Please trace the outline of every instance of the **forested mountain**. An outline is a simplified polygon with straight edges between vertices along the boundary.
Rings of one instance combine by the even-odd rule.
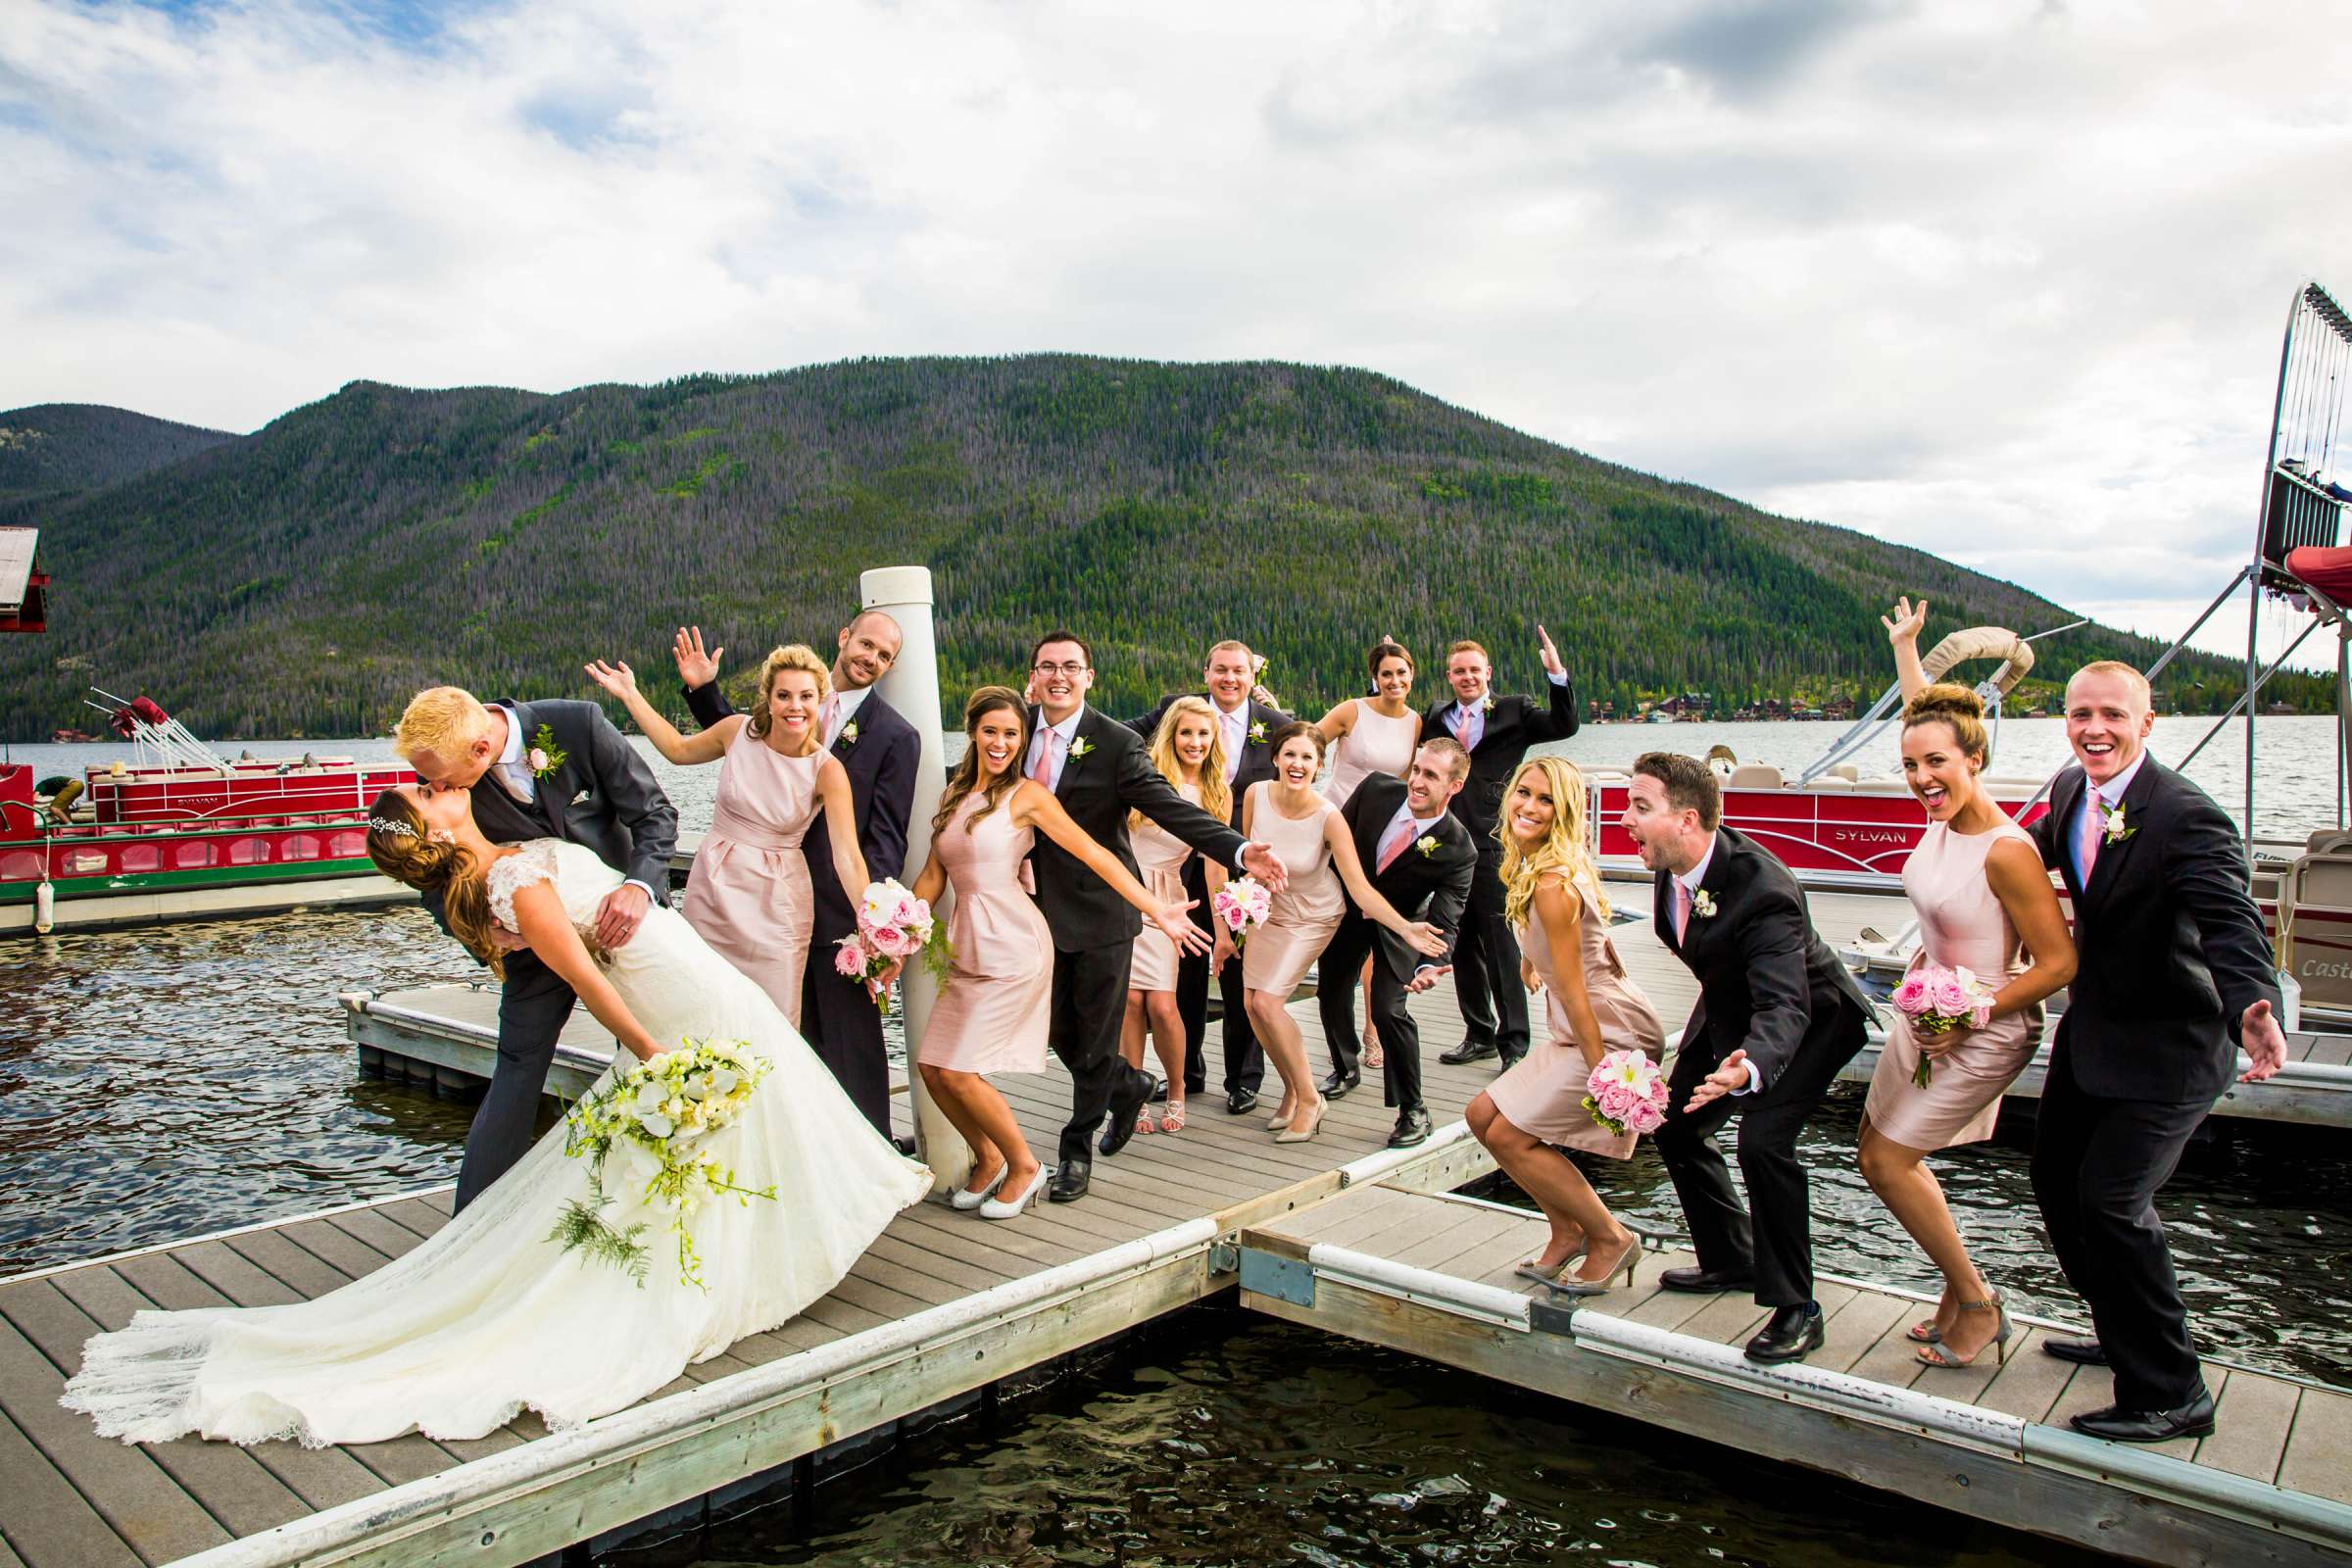
[[[1879,690],[1889,669],[1878,613],[1899,590],[1935,600],[1930,635],[1983,621],[2034,631],[2074,617],[2020,588],[1843,529],[1775,517],[1710,492],[1621,468],[1519,433],[1367,371],[1268,364],[1184,366],[1039,356],[850,362],[757,377],[699,376],[651,387],[596,385],[554,396],[501,389],[412,391],[359,381],[248,436],[41,511],[44,562],[57,579],[48,637],[0,641],[0,716],[17,739],[71,720],[87,681],[149,692],[203,732],[226,738],[382,732],[413,690],[442,680],[517,696],[588,694],[583,660],[624,657],[666,694],[669,631],[689,619],[716,635],[739,674],[773,641],[830,638],[867,566],[923,562],[936,572],[945,691],[1018,675],[1033,636],[1063,623],[1094,639],[1103,706],[1125,711],[1197,677],[1207,642],[1234,634],[1272,656],[1271,684],[1303,710],[1359,690],[1362,650],[1387,631],[1422,655],[1429,696],[1446,640],[1468,634],[1494,649],[1506,687],[1539,682],[1533,624],[1552,630],[1585,696],[1618,703],[1700,690],[1718,705]],[[2145,665],[2158,651],[2145,641],[2088,627],[2038,645],[2048,671],[2108,655]],[[2176,662],[2164,704],[2226,705],[2234,693],[2225,660]],[[2302,680],[2279,695],[2322,703],[2319,682]]]
[[[238,438],[228,433],[172,422],[114,408],[54,403],[0,413],[0,525],[40,525],[43,513],[74,494],[111,485]]]

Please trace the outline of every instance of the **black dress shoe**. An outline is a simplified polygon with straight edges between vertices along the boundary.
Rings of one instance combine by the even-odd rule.
[[[1046,1197],[1050,1201],[1062,1202],[1072,1201],[1087,1195],[1090,1186],[1091,1165],[1087,1160],[1064,1160],[1058,1165],[1047,1190]]]
[[[1702,1294],[1752,1290],[1754,1282],[1752,1271],[1735,1270],[1711,1270],[1699,1267],[1679,1267],[1663,1270],[1658,1278],[1661,1288],[1674,1291]]]
[[[1151,1102],[1163,1102],[1167,1100],[1168,1092],[1168,1083],[1164,1079],[1155,1081],[1154,1086],[1149,1098]]]
[[[1525,1053],[1502,1053],[1498,1051],[1498,1072],[1508,1070],[1524,1058]]]
[[[2104,1348],[2095,1338],[2042,1338],[2037,1344],[2044,1353],[2072,1363],[2103,1366],[2109,1363]]]
[[[900,1137],[894,1136],[891,1143],[903,1156],[915,1157],[917,1151],[914,1139],[910,1137]]]
[[[1750,1360],[1766,1364],[1799,1360],[1811,1350],[1822,1347],[1826,1340],[1826,1319],[1816,1303],[1777,1307],[1763,1329],[1746,1343],[1743,1353]]]
[[[2201,1389],[2195,1398],[2180,1408],[2161,1410],[2129,1410],[2116,1405],[2074,1416],[2070,1423],[2075,1430],[2096,1438],[2125,1443],[2160,1443],[2183,1436],[2210,1436],[2215,1430],[2216,1404],[2210,1393]]]
[[[1442,1064],[1458,1065],[1494,1057],[1498,1054],[1498,1049],[1494,1042],[1482,1042],[1465,1039],[1459,1046],[1440,1054],[1438,1059]]]
[[[1150,1099],[1155,1079],[1139,1071],[1134,1076],[1134,1082],[1124,1092],[1114,1095],[1110,1103],[1108,1124],[1102,1135],[1097,1148],[1103,1155],[1114,1155],[1124,1149],[1136,1132],[1139,1113]]]
[[[1393,1150],[1413,1147],[1426,1141],[1432,1135],[1432,1120],[1426,1110],[1418,1105],[1402,1111],[1386,1143]]]
[[[1258,1099],[1256,1092],[1242,1088],[1229,1094],[1226,1104],[1227,1114],[1238,1116],[1248,1114],[1257,1106]]]
[[[1361,1084],[1360,1069],[1336,1069],[1320,1083],[1320,1091],[1326,1098],[1333,1099],[1341,1098]]]

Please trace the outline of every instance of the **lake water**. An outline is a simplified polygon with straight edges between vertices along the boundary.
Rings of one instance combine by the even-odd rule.
[[[1788,1470],[1732,1464],[1720,1450],[1289,1328],[1212,1312],[1200,1327],[1150,1335],[1102,1378],[920,1439],[869,1483],[836,1491],[805,1521],[766,1515],[668,1552],[679,1563],[1112,1562],[1529,1563],[1560,1560],[1658,1564],[2058,1563],[2088,1558]],[[15,940],[0,949],[0,1275],[418,1187],[453,1178],[469,1110],[416,1089],[358,1079],[335,993],[471,978],[471,962],[412,906]],[[2270,1127],[2192,1151],[2164,1206],[2198,1330],[2247,1363],[2352,1384],[2340,1286],[2352,1212],[2352,1141]],[[1990,1276],[2023,1306],[2078,1311],[2044,1253],[2020,1144],[2001,1140],[1940,1160],[1945,1187]],[[1858,1096],[1838,1097],[1808,1131],[1823,1268],[1929,1286],[1928,1270],[1851,1168]],[[2269,833],[2333,822],[2334,726],[2329,719],[2263,719],[2258,819]],[[1695,725],[1592,728],[1561,748],[1577,760],[1624,762],[1652,746],[1702,753],[1716,743],[1793,772],[1832,740],[1832,725]],[[1645,1146],[1633,1161],[1592,1166],[1605,1197],[1638,1223],[1679,1230],[1669,1184]],[[2056,720],[2007,725],[2000,770],[2041,772],[2066,755]],[[708,825],[716,770],[680,771],[654,761],[689,828]],[[2191,773],[2230,804],[2242,761],[2234,738],[2210,750]],[[15,747],[43,775],[122,754],[122,747]],[[2157,755],[2176,759],[2211,721],[2160,719]],[[382,758],[389,748],[370,740],[290,747]],[[1892,765],[1887,738],[1865,770]]]

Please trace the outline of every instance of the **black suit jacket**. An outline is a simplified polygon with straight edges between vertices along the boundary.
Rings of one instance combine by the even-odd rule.
[[[1236,772],[1231,781],[1232,811],[1229,824],[1238,830],[1241,824],[1243,801],[1250,784],[1271,779],[1274,772],[1271,737],[1284,726],[1295,721],[1293,715],[1250,699],[1245,710],[1245,741]],[[1215,700],[1205,692],[1187,694],[1166,694],[1149,713],[1128,722],[1146,742],[1146,752],[1168,709],[1184,695],[1200,696],[1215,710]],[[1262,726],[1264,738],[1251,738],[1250,732]]]
[[[512,710],[525,752],[537,743],[542,726],[564,758],[548,776],[536,779],[532,803],[516,802],[495,774],[496,764],[475,784],[470,801],[476,822],[493,843],[510,844],[550,837],[587,846],[608,864],[649,887],[657,904],[668,904],[669,865],[676,840],[676,813],[648,765],[595,704],[580,701],[551,700],[532,703],[499,702]],[[428,894],[424,901],[433,917],[447,929],[440,897]]]
[[[1489,694],[1494,707],[1486,712],[1478,744],[1471,750],[1471,774],[1464,788],[1456,795],[1451,809],[1470,830],[1482,854],[1497,856],[1501,851],[1493,838],[1502,794],[1531,745],[1567,738],[1576,734],[1581,723],[1571,682],[1553,683],[1547,677],[1548,703],[1543,706],[1530,697]],[[1454,734],[1446,721],[1456,702],[1449,697],[1423,711],[1420,734],[1423,740]]]
[[[1151,763],[1145,741],[1128,725],[1109,718],[1089,706],[1082,710],[1075,738],[1054,793],[1076,825],[1112,854],[1133,873],[1137,870],[1128,835],[1128,813],[1137,810],[1202,856],[1230,867],[1246,842],[1240,834],[1183,799]],[[1141,915],[1091,869],[1041,833],[1032,852],[1038,899],[1058,949],[1077,953],[1132,941],[1141,929]],[[1032,738],[1045,720],[1034,708],[1028,712]]]
[[[1389,973],[1402,985],[1421,967],[1447,963],[1478,865],[1478,854],[1467,830],[1448,810],[1426,835],[1439,841],[1434,852],[1424,856],[1416,845],[1407,848],[1385,872],[1377,870],[1378,843],[1408,795],[1404,782],[1388,775],[1367,775],[1342,809],[1363,869],[1375,889],[1408,918],[1423,919],[1442,930],[1447,945],[1444,956],[1426,957],[1386,926],[1377,928],[1378,951]],[[1348,918],[1365,918],[1351,895],[1345,894]]]
[[[2052,791],[2052,809],[2030,829],[2047,866],[2059,870],[2074,901],[2079,966],[2053,1045],[2085,1094],[2106,1098],[2180,1102],[2217,1098],[2235,1075],[2235,1047],[2244,1009],[2258,999],[2279,1004],[2270,946],[2249,888],[2247,865],[2235,825],[2200,788],[2147,757],[2124,797],[2125,838],[2101,845],[2087,888],[2080,885],[2068,837],[2087,783],[2078,767],[2063,774]]]
[[[1737,1049],[1756,1067],[1758,1093],[1769,1091],[1808,1038],[1849,1004],[1867,1020],[1873,1011],[1859,985],[1814,930],[1803,891],[1783,862],[1737,830],[1721,827],[1698,889],[1711,896],[1712,915],[1693,907],[1683,943],[1673,936],[1671,876],[1659,871],[1652,884],[1656,935],[1691,969],[1701,988],[1679,1048],[1710,1070]]]
[[[870,690],[850,722],[844,725],[831,750],[848,774],[859,846],[872,879],[898,879],[904,869],[920,752],[920,738],[912,724]],[[856,928],[855,899],[864,891],[844,889],[836,869],[825,814],[821,808],[803,836],[802,851],[810,875],[813,903],[812,949],[819,952]],[[735,711],[713,682],[685,690],[689,708],[698,723],[707,729]]]

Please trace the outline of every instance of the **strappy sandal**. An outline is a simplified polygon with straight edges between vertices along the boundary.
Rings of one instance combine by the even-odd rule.
[[[2013,1324],[2000,1296],[1996,1292],[1989,1299],[1979,1301],[1962,1301],[1955,1304],[1963,1311],[1997,1311],[1999,1315],[1994,1336],[1966,1358],[1960,1358],[1947,1352],[1940,1339],[1926,1345],[1917,1353],[1917,1360],[1924,1366],[1950,1369],[1963,1369],[1972,1366],[1987,1347],[1995,1351],[1996,1365],[2005,1364],[2005,1348],[2013,1331]]]
[[[1181,1096],[1172,1096],[1161,1110],[1157,1130],[1164,1133],[1179,1133],[1185,1126],[1185,1102]]]
[[[1383,1048],[1377,1032],[1367,1027],[1362,1036],[1360,1055],[1360,1066],[1364,1068],[1382,1067],[1385,1063]]]

